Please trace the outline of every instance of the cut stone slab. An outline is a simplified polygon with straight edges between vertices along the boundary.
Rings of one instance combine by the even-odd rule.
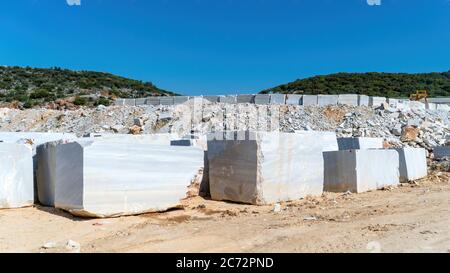
[[[369,96],[365,95],[358,95],[358,105],[361,106],[369,106],[369,102],[370,100]]]
[[[383,147],[383,139],[381,138],[358,137],[357,137],[352,137],[348,138],[338,138],[337,141],[338,142],[339,150],[343,150],[362,149],[382,149]]]
[[[223,103],[232,104],[236,104],[237,102],[237,96],[235,95],[229,95],[227,96],[219,96],[219,102]]]
[[[148,97],[146,100],[146,105],[151,105],[156,106],[160,105],[160,98],[158,97]]]
[[[437,110],[437,104],[429,102],[427,102],[426,104],[425,102],[426,109],[431,110]]]
[[[302,98],[302,104],[303,106],[318,105],[318,96],[316,95],[303,95]]]
[[[439,147],[435,147],[433,152],[436,159],[449,158],[450,158],[450,146],[441,146]]]
[[[148,99],[144,98],[137,98],[139,99],[135,99],[135,105],[137,106],[144,105],[146,104],[146,100]]]
[[[270,104],[285,104],[286,100],[286,95],[282,94],[271,94],[270,97]]]
[[[425,149],[421,148],[401,148],[395,149],[399,154],[399,158],[400,182],[406,182],[416,180],[427,176],[427,170],[426,153]]]
[[[114,101],[114,105],[118,106],[122,106],[126,104],[124,104],[125,100],[123,99],[119,99],[121,98],[117,99]]]
[[[174,103],[174,97],[168,96],[162,96],[164,97],[160,97],[160,104],[163,105],[173,105]]]
[[[268,105],[270,102],[270,95],[268,94],[257,94],[255,97],[255,104],[264,105]]]
[[[398,100],[397,107],[398,109],[403,110],[407,110],[409,109],[409,105],[410,101],[405,99],[401,99],[403,100]]]
[[[136,105],[135,100],[136,99],[124,99],[123,104],[123,105],[130,106],[134,106]]]
[[[358,106],[358,95],[356,94],[343,94],[338,96],[338,104],[345,105],[354,106]]]
[[[441,110],[450,111],[450,105],[444,104],[436,104],[436,110]]]
[[[378,107],[382,105],[387,102],[387,101],[385,97],[370,97],[369,100],[369,106],[376,107]]]
[[[174,133],[160,134],[145,134],[141,135],[123,134],[106,134],[94,133],[89,135],[84,140],[102,140],[103,142],[118,143],[126,142],[131,143],[144,144],[165,145],[170,146],[172,141],[181,139],[179,135]]]
[[[324,190],[330,192],[346,192],[348,191],[356,193],[379,189],[389,186],[394,186],[399,184],[399,155],[397,151],[393,150],[348,150],[344,151],[323,152],[325,173],[324,184]]]
[[[237,95],[237,103],[254,103],[254,101],[255,95]]]
[[[399,101],[398,99],[388,98],[388,102],[389,106],[393,108],[397,108]]]
[[[333,105],[337,105],[338,101],[338,96],[336,95],[318,95],[318,105],[321,106]]]
[[[206,101],[212,102],[214,103],[219,102],[219,96],[204,96],[203,99],[208,100]]]
[[[325,148],[319,137],[321,132],[306,132],[301,134],[291,133],[263,132],[244,132],[245,137],[243,139],[241,132],[216,132],[208,136],[209,183],[211,198],[215,200],[227,200],[237,202],[253,204],[267,204],[281,201],[298,199],[310,195],[321,195],[323,191],[323,161],[322,152]]]
[[[29,132],[0,132],[0,143],[6,143],[27,144],[31,145],[32,152],[33,172],[32,176],[34,180],[34,199],[38,202],[38,196],[37,183],[35,179],[36,175],[37,168],[40,156],[39,151],[39,146],[43,144],[48,142],[61,140],[64,141],[71,141],[77,139],[76,135],[67,133],[51,133]]]
[[[301,105],[302,97],[302,95],[294,94],[287,94],[286,97],[286,104],[291,105]]]
[[[202,170],[204,165],[204,150],[193,147],[168,146],[131,143],[114,143],[97,140],[93,141],[78,141],[69,143],[52,142],[45,144],[45,148],[48,160],[44,171],[40,172],[38,180],[40,186],[45,185],[49,197],[49,201],[53,201],[55,207],[65,210],[75,215],[85,217],[112,217],[158,211],[162,211],[178,206],[180,199],[184,199],[191,183],[200,183]]]
[[[423,103],[419,101],[410,101],[409,104],[409,108],[414,109],[424,109],[424,110],[426,109],[426,105]]]
[[[32,149],[30,145],[10,143],[0,143],[0,208],[19,208],[33,205],[34,201],[33,163],[32,156]]]
[[[188,96],[176,96],[172,97],[174,98],[174,104],[181,104],[186,102],[189,101],[190,97]]]

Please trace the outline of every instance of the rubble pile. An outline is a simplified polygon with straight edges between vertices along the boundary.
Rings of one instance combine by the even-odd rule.
[[[153,106],[149,105],[139,106],[116,106],[106,107],[101,105],[95,108],[83,108],[71,110],[32,109],[24,110],[0,108],[0,131],[68,132],[81,136],[91,133],[150,134],[157,133],[177,133],[181,135],[189,134],[193,132],[205,134],[212,131],[229,130],[248,130],[292,132],[302,130],[331,131],[336,132],[338,137],[382,137],[388,147],[422,147],[430,151],[436,146],[445,144],[445,137],[449,132],[449,127],[450,112],[445,110],[426,110],[419,107],[411,109],[398,109],[386,107],[375,108],[364,106],[315,106],[236,104],[214,103],[202,99],[172,106]]]

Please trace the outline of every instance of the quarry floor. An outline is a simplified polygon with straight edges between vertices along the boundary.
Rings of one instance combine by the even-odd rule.
[[[38,207],[8,210],[0,210],[0,252],[70,252],[66,248],[67,240],[79,242],[81,252],[379,252],[450,252],[450,173],[435,173],[425,179],[398,187],[358,194],[335,194],[327,193],[318,198],[309,198],[292,202],[282,203],[282,211],[277,213],[273,212],[273,206],[254,206],[212,201],[197,197],[183,201],[184,208],[166,212],[108,219],[87,219],[75,218],[64,212],[50,208]],[[54,244],[51,248],[44,249],[43,245],[50,242]]]

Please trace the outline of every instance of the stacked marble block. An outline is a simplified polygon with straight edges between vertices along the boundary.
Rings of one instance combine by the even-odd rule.
[[[319,95],[318,94],[317,99],[318,106],[336,105],[338,104],[338,96],[336,95]]]
[[[302,95],[296,94],[287,94],[286,97],[286,104],[289,105],[302,105]]]
[[[19,208],[33,205],[34,201],[33,170],[32,151],[31,145],[25,144],[8,143],[0,142],[0,209],[11,208]]]
[[[150,144],[144,140],[139,142],[131,139],[95,138],[85,138],[70,142],[49,142],[41,147],[42,159],[38,167],[37,177],[39,189],[39,199],[42,204],[62,209],[78,216],[89,217],[111,217],[157,211],[162,211],[177,206],[181,199],[185,198],[189,186],[197,180],[201,180],[204,163],[204,151],[196,147],[188,147]]]
[[[262,132],[246,132],[220,132],[209,134],[208,139],[209,184],[211,198],[215,200],[225,200],[243,203],[256,204],[266,204],[280,201],[298,199],[310,195],[321,195],[323,191],[324,172],[322,151],[333,149],[338,150],[335,133],[310,132],[294,133]]]
[[[359,98],[357,94],[343,94],[338,96],[338,104],[342,105],[357,106],[358,106],[358,98]]]

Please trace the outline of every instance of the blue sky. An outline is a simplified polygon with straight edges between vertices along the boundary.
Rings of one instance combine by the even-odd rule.
[[[366,0],[81,0],[81,5],[69,6],[65,0],[4,0],[0,9],[0,65],[11,65],[41,67],[57,66],[71,69],[103,71],[154,83],[158,86],[176,92],[193,95],[255,92],[300,78],[337,72],[413,72],[446,71],[450,69],[450,0],[381,0],[381,5],[369,6]]]

